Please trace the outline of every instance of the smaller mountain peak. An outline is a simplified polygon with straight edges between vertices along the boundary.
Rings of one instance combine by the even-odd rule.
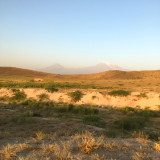
[[[52,67],[61,68],[65,68],[63,66],[58,63],[56,63],[51,66]]]
[[[96,65],[99,66],[109,66],[107,67],[112,66],[114,65],[108,62],[102,62]]]
[[[105,62],[101,62],[101,64],[109,66],[110,66],[114,65],[109,62],[107,62],[103,61]]]

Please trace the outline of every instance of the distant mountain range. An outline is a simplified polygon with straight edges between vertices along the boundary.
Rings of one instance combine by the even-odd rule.
[[[67,68],[57,63],[53,65],[45,68],[39,69],[39,71],[41,71],[49,73],[60,74],[64,75],[69,74],[89,74],[102,72],[112,70],[125,70],[120,67],[119,66],[108,63],[100,63],[96,65],[92,66],[85,67],[79,68]]]
[[[158,79],[158,83],[160,80],[160,70],[156,70],[140,71],[120,71],[116,70],[108,71],[103,72],[94,74],[82,74],[76,75],[78,74],[72,75],[63,75],[40,72],[32,70],[19,68],[11,67],[0,67],[0,81],[2,81],[2,83],[5,79],[13,81],[14,80],[26,81],[27,80],[32,80],[35,78],[41,78],[48,81],[49,80],[61,82],[65,81],[66,83],[67,81],[69,82],[73,80],[77,81],[77,82],[89,80],[95,81],[98,80],[118,80],[123,79],[123,80],[127,79],[131,79],[132,80],[137,79],[141,80],[143,79],[147,80],[147,85],[153,78],[153,80]]]

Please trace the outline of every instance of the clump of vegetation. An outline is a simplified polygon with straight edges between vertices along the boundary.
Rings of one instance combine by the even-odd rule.
[[[9,101],[10,98],[9,97],[5,95],[5,96],[0,97],[0,101],[4,102]]]
[[[21,125],[22,124],[29,124],[34,122],[35,123],[36,122],[34,118],[33,117],[29,117],[25,115],[16,115],[18,116],[14,116],[11,118],[11,122],[17,124]]]
[[[137,132],[135,131],[131,134],[133,138],[135,138],[148,139],[149,137],[149,136],[143,132],[139,132],[141,131]]]
[[[24,92],[19,90],[20,89],[12,89],[13,93],[13,98],[12,96],[11,100],[16,101],[21,101],[26,99],[27,97],[27,96]]]
[[[115,138],[117,137],[122,133],[118,130],[120,129],[114,129],[110,128],[110,129],[105,131],[105,135],[110,138]]]
[[[77,83],[56,83],[58,82],[50,83],[38,83],[33,81],[31,82],[0,82],[0,89],[1,87],[10,88],[45,88],[43,89],[52,88],[56,88],[54,89],[61,88],[77,88],[86,89],[90,88],[95,89],[112,89],[112,87],[108,87],[93,85],[87,85],[87,84],[85,85]]]
[[[93,107],[87,107],[78,105],[74,105],[70,104],[69,105],[65,104],[59,105],[61,104],[55,106],[56,113],[57,112],[61,113],[64,112],[70,112],[76,114],[86,114],[84,115],[91,114],[98,114],[99,110]]]
[[[59,89],[52,87],[49,87],[45,88],[47,91],[51,93],[59,91],[57,90]]]
[[[130,91],[120,90],[114,90],[107,93],[111,96],[127,96],[131,94],[131,92]]]
[[[148,135],[149,139],[156,141],[159,141],[160,139],[160,131],[147,131],[146,134]]]
[[[88,132],[86,131],[85,133],[76,135],[74,138],[75,139],[80,139],[80,142],[78,143],[78,147],[81,152],[88,154],[99,148],[103,145],[104,139],[104,137],[100,136],[102,137],[96,137],[92,134],[94,133]]]
[[[80,101],[84,94],[80,91],[78,90],[73,92],[72,92],[67,95],[70,96],[72,102],[76,102]]]
[[[21,107],[20,108],[22,112],[24,111],[29,113],[29,115],[34,116],[52,116],[56,114],[54,113],[65,113],[82,114],[86,115],[91,114],[98,114],[99,112],[100,111],[96,108],[92,107],[86,107],[81,105],[63,104],[55,103],[51,101],[38,101],[31,99],[30,99],[21,103]],[[27,104],[27,108],[26,106]]]
[[[41,102],[42,101],[49,100],[49,95],[45,93],[43,93],[37,96]]]
[[[143,117],[127,117],[122,119],[114,122],[116,123],[115,124],[118,128],[129,131],[134,130],[142,129],[144,126],[146,119]]]
[[[141,93],[137,95],[136,96],[136,97],[143,98],[147,98],[148,97],[146,93]]]
[[[96,99],[97,97],[96,96],[92,96],[92,100]]]
[[[156,142],[154,146],[155,150],[156,150],[160,152],[160,142],[157,143]]]
[[[152,110],[151,110],[148,108],[143,109],[130,107],[127,107],[119,109],[124,113],[128,115],[137,115],[147,117],[160,117],[160,111]]]
[[[91,125],[103,128],[105,127],[105,122],[99,117],[95,115],[87,115],[89,116],[85,116],[83,119],[83,123],[90,125]]]

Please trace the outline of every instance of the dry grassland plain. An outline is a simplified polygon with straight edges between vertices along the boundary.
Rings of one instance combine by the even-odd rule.
[[[61,75],[51,74],[16,68],[0,67],[0,160],[159,160],[160,158],[160,71],[140,71],[134,72],[112,71],[87,75]]]

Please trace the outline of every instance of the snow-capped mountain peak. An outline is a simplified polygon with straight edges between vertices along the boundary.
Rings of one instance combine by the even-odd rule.
[[[85,67],[79,68],[68,68],[64,67],[61,65],[57,63],[53,65],[46,68],[40,69],[40,71],[48,72],[49,73],[64,74],[89,74],[102,72],[110,70],[123,70],[122,68],[116,65],[112,64],[108,62],[104,62],[97,64],[97,65]]]

